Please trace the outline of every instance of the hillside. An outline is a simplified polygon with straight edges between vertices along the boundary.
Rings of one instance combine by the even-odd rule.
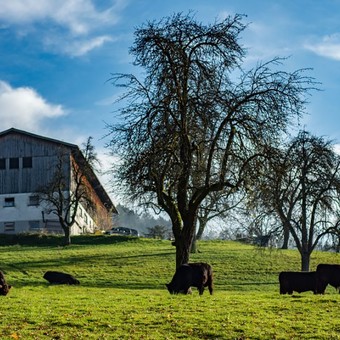
[[[107,236],[75,237],[71,246],[66,248],[59,247],[50,240],[42,242],[37,246],[23,245],[0,246],[1,269],[5,274],[7,281],[14,286],[6,297],[1,297],[1,316],[0,339],[201,339],[284,339],[319,338],[338,339],[339,294],[331,287],[327,288],[325,296],[314,295],[310,292],[290,296],[278,294],[278,273],[283,270],[300,270],[300,261],[298,253],[292,250],[263,249],[230,241],[205,241],[199,243],[199,253],[192,255],[191,261],[204,261],[213,265],[215,280],[215,291],[212,297],[206,292],[200,297],[194,288],[192,295],[171,296],[163,285],[171,280],[175,266],[175,250],[168,241]],[[46,270],[61,270],[75,275],[81,282],[81,286],[64,286],[50,285],[41,277]],[[320,262],[333,263],[340,262],[339,255],[331,253],[315,252],[312,257],[311,270]]]

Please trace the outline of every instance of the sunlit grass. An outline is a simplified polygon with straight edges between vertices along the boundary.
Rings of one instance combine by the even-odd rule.
[[[340,327],[338,322],[340,295],[331,287],[327,288],[325,296],[314,295],[310,292],[290,296],[279,294],[277,274],[283,270],[299,270],[300,263],[297,251],[265,250],[234,242],[214,241],[200,242],[199,247],[200,252],[192,255],[191,261],[206,261],[213,265],[215,280],[215,292],[211,297],[207,291],[200,297],[194,288],[192,295],[170,295],[163,284],[171,280],[175,267],[175,250],[169,242],[143,239],[121,239],[109,236],[76,241],[70,247],[42,246],[37,247],[18,245],[0,247],[1,267],[13,288],[6,297],[0,297],[0,339],[340,339]],[[80,280],[81,286],[66,286],[50,285],[41,277],[46,270],[58,270],[70,273]],[[311,270],[320,262],[339,263],[338,254],[316,252],[312,258]]]

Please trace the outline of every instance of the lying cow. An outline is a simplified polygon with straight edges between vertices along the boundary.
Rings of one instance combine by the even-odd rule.
[[[61,272],[55,271],[48,271],[44,274],[43,278],[50,282],[50,283],[57,284],[62,284],[77,285],[81,283],[76,279],[76,278],[69,274]]]
[[[326,288],[328,284],[329,284],[335,288],[335,289],[339,290],[340,286],[340,265],[334,264],[319,264],[316,271],[317,275],[317,292],[321,294],[324,294]]]
[[[307,291],[311,291],[315,294],[317,293],[316,286],[316,272],[281,272],[279,275],[280,290],[280,294],[292,294],[294,291],[299,293]]]
[[[177,268],[172,280],[169,284],[165,284],[170,294],[179,294],[177,293],[190,294],[191,292],[191,287],[196,287],[198,290],[200,295],[203,295],[204,287],[208,287],[210,294],[214,293],[213,292],[213,273],[212,268],[209,264],[205,263],[190,263],[188,264],[184,264]]]
[[[2,271],[0,271],[0,295],[6,296],[11,288],[12,286],[7,284],[6,280],[5,279],[4,275]]]

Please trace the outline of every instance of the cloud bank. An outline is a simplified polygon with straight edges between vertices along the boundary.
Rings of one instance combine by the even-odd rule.
[[[13,127],[33,132],[37,132],[41,129],[41,124],[44,120],[56,118],[66,114],[65,109],[60,105],[56,105],[49,103],[37,93],[34,89],[27,87],[12,88],[8,83],[0,80],[0,112],[1,116],[0,127],[0,131]]]

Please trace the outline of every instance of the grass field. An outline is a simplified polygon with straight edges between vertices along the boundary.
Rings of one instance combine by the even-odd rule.
[[[283,270],[300,270],[300,259],[298,253],[292,250],[261,249],[235,242],[221,241],[200,241],[199,246],[200,252],[191,256],[191,261],[202,261],[210,263],[214,268],[215,290],[211,297],[207,290],[200,297],[195,288],[192,295],[169,295],[164,284],[170,281],[175,269],[175,248],[167,241],[118,237],[119,236],[101,236],[74,237],[72,246],[59,248],[57,239],[32,239],[27,243],[0,246],[0,268],[13,288],[7,296],[0,296],[0,339],[340,339],[340,296],[333,287],[328,287],[324,296],[314,295],[310,292],[292,295],[279,295],[278,273]],[[67,286],[49,285],[42,277],[46,270],[58,270],[70,273],[80,280],[81,286]],[[339,254],[316,252],[312,255],[311,270],[319,263],[340,263]]]

